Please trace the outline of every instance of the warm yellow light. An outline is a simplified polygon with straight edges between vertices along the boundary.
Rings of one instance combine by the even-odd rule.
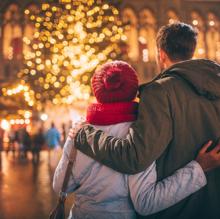
[[[46,48],[49,48],[50,47],[50,43],[47,42],[45,45]]]
[[[51,17],[52,15],[53,14],[49,11],[47,11],[46,14],[46,16]]]
[[[51,65],[51,60],[48,59],[45,61],[46,65]]]
[[[29,107],[30,106],[33,106],[35,104],[33,103],[35,102],[32,101],[28,102]]]
[[[1,127],[2,129],[7,131],[8,130],[10,129],[10,124],[7,120],[3,119],[1,122]]]
[[[39,32],[35,32],[34,35],[35,38],[38,38],[40,34]]]
[[[68,61],[64,61],[63,64],[66,68],[69,64],[69,62]]]
[[[200,54],[200,55],[204,54],[205,50],[203,48],[199,48],[198,50],[198,54]]]
[[[142,53],[143,55],[143,60],[144,62],[148,62],[149,60],[149,54],[148,49],[143,49]]]
[[[40,116],[40,118],[42,121],[46,121],[48,119],[48,115],[46,113],[42,113]]]
[[[111,3],[107,4],[100,1],[89,0],[85,1],[81,5],[81,1],[63,0],[59,0],[57,4],[53,5],[46,3],[42,4],[41,16],[29,13],[28,17],[32,19],[35,25],[36,29],[33,40],[23,38],[24,43],[29,45],[31,51],[24,54],[25,64],[25,68],[20,72],[21,78],[25,75],[25,82],[34,79],[34,85],[41,86],[45,91],[36,93],[28,87],[27,91],[18,86],[12,89],[8,89],[2,94],[11,95],[21,92],[30,106],[35,104],[35,97],[37,100],[36,109],[43,109],[39,106],[42,98],[50,98],[54,104],[66,103],[70,103],[75,100],[81,99],[86,100],[90,99],[91,90],[89,86],[90,80],[95,68],[108,60],[117,58],[117,55],[120,51],[119,45],[121,40],[127,39],[123,32],[122,25],[118,16],[119,12]],[[13,49],[10,57],[13,58]],[[108,21],[108,25],[103,25]],[[26,82],[21,85],[26,86]],[[89,32],[87,28],[90,28]]]
[[[41,56],[42,52],[41,54],[41,51],[36,51],[36,56]]]
[[[19,122],[19,124],[24,124],[25,121],[22,119],[20,119]]]
[[[51,37],[50,42],[51,44],[55,44],[56,42],[56,40],[52,38]]]
[[[32,113],[29,111],[25,111],[24,116],[27,120],[28,119],[32,116]]]
[[[170,18],[168,22],[170,23],[168,24],[172,24],[176,21],[174,19]]]
[[[32,14],[30,17],[31,20],[34,20],[35,18],[34,14],[33,16]]]
[[[109,9],[109,5],[108,4],[104,4],[102,8],[105,10]]]
[[[68,29],[67,33],[68,31],[68,34],[73,34],[75,30],[73,28],[69,28],[71,29]]]
[[[32,66],[32,62],[30,61],[28,61],[27,64],[27,66],[31,67]]]
[[[30,124],[30,119],[25,119],[24,123],[25,121],[25,124]]]
[[[58,37],[61,41],[64,37],[62,34],[59,34]]]
[[[36,74],[36,70],[33,69],[30,71],[31,75],[35,75]]]
[[[49,88],[49,84],[45,84],[44,86],[45,87],[43,88],[47,90]]]
[[[212,26],[216,25],[215,24],[215,23],[212,19],[210,22],[209,20],[209,25]]]
[[[43,3],[45,4],[42,4],[42,10],[46,10],[51,6],[47,3]]]
[[[199,20],[194,19],[192,22],[193,25],[197,26],[199,22],[197,21]]]
[[[36,49],[34,50],[38,49],[38,45],[37,44],[33,44],[33,49]]]
[[[13,125],[15,124],[15,120],[11,119],[13,120],[10,120],[10,124]]]
[[[57,7],[53,6],[52,9],[53,12],[56,12],[57,11]]]
[[[39,23],[42,22],[42,18],[41,17],[37,17],[36,21]]]
[[[122,41],[126,41],[127,40],[127,36],[126,35],[122,35],[121,38]]]
[[[41,63],[41,59],[39,58],[37,58],[36,61],[37,64],[40,64]]]
[[[66,7],[66,9],[70,10],[71,8],[71,4],[67,4]]]
[[[27,8],[24,12],[26,15],[30,14],[30,12]]]
[[[59,82],[55,82],[54,85],[55,88],[57,88],[61,85],[60,84]]]
[[[37,70],[41,71],[42,70],[43,70],[45,66],[42,64],[41,64],[37,66]]]
[[[72,16],[68,16],[67,19],[68,22],[72,22],[74,19],[74,17]]]

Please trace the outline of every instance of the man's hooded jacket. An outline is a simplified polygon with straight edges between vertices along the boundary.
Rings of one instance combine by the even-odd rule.
[[[176,170],[182,167],[195,158],[202,145],[209,140],[213,140],[217,143],[220,136],[220,66],[212,61],[199,59],[200,60],[191,60],[178,63],[169,68],[150,83],[142,86],[140,93],[140,101],[137,120],[131,127],[126,139],[120,139],[108,136],[103,132],[88,126],[80,130],[76,137],[75,141],[78,149],[84,153],[115,170],[124,173],[133,174],[144,170],[155,160],[157,160],[157,176],[158,180],[162,179],[170,175]],[[174,206],[151,216],[140,216],[137,218],[162,219],[220,219],[220,168],[208,172],[207,177],[208,183],[206,187],[195,193]]]

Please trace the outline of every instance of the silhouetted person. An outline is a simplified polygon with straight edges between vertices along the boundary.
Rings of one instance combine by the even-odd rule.
[[[18,143],[18,132],[12,129],[11,129],[8,135],[9,139],[9,142],[6,152],[9,153],[7,152],[12,151],[13,155],[14,158],[15,156],[16,143]]]
[[[26,159],[27,157],[27,152],[30,150],[31,146],[31,139],[29,134],[26,129],[27,128],[23,128],[22,130],[21,128],[20,137],[20,142],[21,150],[22,154],[21,152],[21,157]]]
[[[65,142],[66,138],[66,132],[65,125],[63,122],[62,127],[62,145],[60,146],[63,146]]]
[[[33,163],[38,163],[40,159],[40,152],[45,142],[45,137],[43,131],[43,130],[41,127],[35,135],[34,134],[33,140],[32,151],[33,159]]]
[[[58,160],[57,156],[57,152],[60,146],[60,134],[56,127],[55,126],[55,125],[52,121],[51,126],[51,128],[47,131],[46,136],[46,140],[49,151],[49,164],[51,161],[51,150],[53,153],[53,160]]]

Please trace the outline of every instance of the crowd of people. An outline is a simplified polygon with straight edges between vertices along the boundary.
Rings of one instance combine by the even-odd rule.
[[[33,163],[39,163],[40,159],[40,152],[43,150],[48,150],[49,154],[49,158],[52,151],[56,151],[58,148],[62,148],[63,142],[66,137],[65,124],[62,125],[62,131],[59,131],[57,127],[55,125],[52,121],[51,126],[48,130],[46,130],[42,127],[39,128],[34,134],[29,132],[26,126],[18,129],[11,129],[8,134],[8,138],[9,140],[8,145],[4,146],[4,148],[2,144],[2,149],[4,149],[7,154],[12,151],[13,156],[16,157],[16,156],[20,159],[24,159],[24,160],[28,158],[29,151],[32,155],[32,159]],[[2,143],[3,141],[3,136],[2,138]]]

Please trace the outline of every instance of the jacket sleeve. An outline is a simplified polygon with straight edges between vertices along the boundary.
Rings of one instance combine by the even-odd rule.
[[[158,159],[168,145],[172,138],[172,121],[170,111],[168,96],[166,92],[159,83],[153,83],[145,87],[141,94],[137,121],[133,123],[125,139],[121,139],[106,135],[103,131],[97,130],[90,126],[86,126],[78,132],[75,138],[75,144],[78,149],[87,155],[107,166],[122,173],[134,174],[142,171],[151,165],[154,160]]]
[[[204,173],[202,169],[196,161],[192,161],[185,166],[185,167],[178,170],[172,175],[159,182],[156,182],[157,178],[156,171],[156,166],[155,162],[146,170],[143,172],[135,175],[131,175],[128,177],[128,181],[131,199],[133,203],[135,210],[141,215],[149,215],[163,210],[177,203],[200,189],[206,185],[207,181]]]
[[[74,147],[74,141],[69,138],[68,138],[65,143],[64,146],[62,156],[55,171],[53,179],[53,188],[56,193],[58,193],[61,191],[64,179],[68,164],[69,160],[69,155],[71,152],[71,148]],[[71,173],[67,187],[67,191],[65,192],[69,193],[72,192],[78,187],[79,183],[76,179],[73,174],[74,171],[71,172]],[[73,168],[74,170],[74,165]]]

